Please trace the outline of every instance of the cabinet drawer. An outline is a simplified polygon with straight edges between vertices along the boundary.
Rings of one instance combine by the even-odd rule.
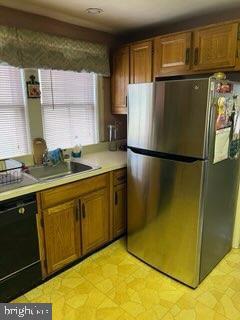
[[[121,169],[114,171],[113,178],[114,176],[114,185],[116,185],[121,184],[126,182],[127,178],[127,170],[128,169],[125,168]]]
[[[87,193],[106,187],[108,182],[108,174],[103,174],[89,178],[88,178],[75,182],[70,183],[60,186],[43,191],[40,193],[41,197],[41,208],[44,209],[55,206],[59,204],[79,197]]]

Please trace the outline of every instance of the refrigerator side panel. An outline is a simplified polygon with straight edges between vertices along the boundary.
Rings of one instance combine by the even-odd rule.
[[[204,161],[198,161],[191,163],[162,159],[138,154],[128,149],[128,238],[127,243],[128,247],[128,251],[152,266],[176,279],[193,287],[197,286],[199,282],[199,271],[201,224],[201,197],[202,179],[204,168]]]
[[[213,103],[217,96],[215,90],[211,92],[210,106],[211,108],[211,113],[209,131],[209,161],[206,170],[206,182],[204,185],[203,210],[203,220],[202,243],[201,253],[200,276],[200,280],[204,279],[207,275],[215,266],[231,249],[232,245],[233,229],[235,216],[239,178],[239,160],[232,160],[228,159],[214,164],[213,165],[216,129],[215,127],[216,119],[216,105]],[[231,94],[221,94],[221,96],[226,96],[227,99]]]
[[[209,164],[207,171],[207,182],[205,187],[204,208],[202,239],[201,259],[200,270],[200,280],[204,279],[224,256],[231,250],[232,245],[232,241],[234,221],[236,207],[239,178],[239,161],[231,160],[227,160],[214,164]]]

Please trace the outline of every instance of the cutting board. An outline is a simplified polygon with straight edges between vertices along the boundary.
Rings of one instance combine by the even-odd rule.
[[[46,152],[47,148],[46,141],[42,138],[35,138],[33,141],[33,157],[35,165],[42,165],[43,161],[43,154]]]

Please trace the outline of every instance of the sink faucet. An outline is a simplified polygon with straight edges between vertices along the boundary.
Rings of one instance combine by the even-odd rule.
[[[46,150],[43,155],[42,160],[43,166],[48,166],[50,163],[51,162],[49,158],[48,151],[49,150]]]

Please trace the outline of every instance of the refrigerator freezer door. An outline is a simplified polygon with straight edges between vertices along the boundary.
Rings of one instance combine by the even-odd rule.
[[[199,269],[201,216],[201,187],[205,161],[197,161],[189,163],[156,158],[135,153],[129,149],[128,156],[128,251],[157,269],[190,286],[195,287],[199,284]]]
[[[198,79],[196,80],[178,80],[145,84],[135,84],[129,85],[129,92],[128,97],[129,106],[128,145],[132,147],[148,150],[159,151],[159,152],[203,159],[207,156],[209,112],[209,108],[208,97],[209,79]]]

